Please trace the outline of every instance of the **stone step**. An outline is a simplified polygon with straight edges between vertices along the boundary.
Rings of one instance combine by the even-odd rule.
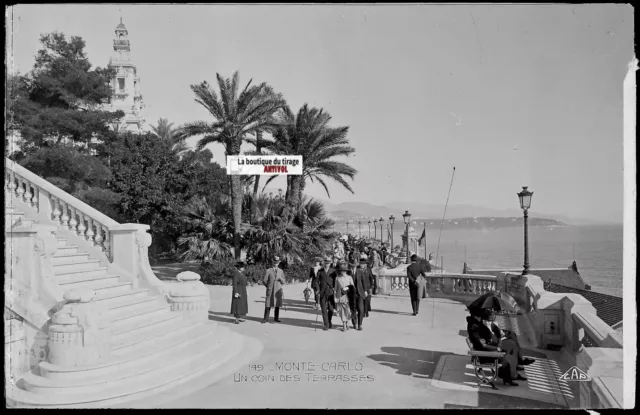
[[[138,342],[142,338],[146,336],[152,337],[156,335],[167,326],[173,324],[173,320],[178,319],[184,321],[183,316],[179,313],[167,311],[166,312],[154,313],[148,315],[146,319],[140,320],[135,320],[135,324],[122,325],[120,328],[112,327],[111,344],[112,349],[117,349],[129,344]]]
[[[188,325],[183,318],[173,318],[169,321],[158,324],[152,325],[139,330],[137,336],[135,331],[129,332],[120,338],[116,344],[112,342],[111,351],[112,355],[115,356],[126,354],[127,350],[135,350],[144,347],[148,347],[155,342],[155,339],[164,335],[165,333],[179,331],[183,328]]]
[[[97,296],[104,295],[120,293],[125,293],[131,291],[132,287],[132,282],[121,282],[114,285],[106,287],[99,287],[93,288]]]
[[[78,263],[53,265],[54,269],[54,273],[57,275],[67,273],[84,271],[96,269],[100,267],[100,260],[87,260]]]
[[[54,265],[71,264],[85,262],[90,259],[89,253],[68,253],[64,255],[58,254],[59,250],[52,258],[52,262]]]
[[[148,295],[144,297],[134,297],[129,301],[121,303],[109,308],[107,313],[112,322],[113,321],[118,319],[122,316],[125,316],[134,312],[139,309],[147,307],[154,303],[166,303],[166,300],[159,296]]]
[[[175,320],[175,327],[165,330],[153,336],[149,336],[139,337],[137,342],[128,344],[123,347],[115,349],[111,348],[111,359],[118,360],[127,360],[141,353],[143,354],[156,347],[160,344],[164,344],[170,342],[175,338],[180,338],[182,342],[183,340],[191,338],[191,332],[196,327],[203,324],[209,324],[209,322],[195,322]]]
[[[57,246],[58,248],[65,247],[67,243],[67,241],[68,240],[64,239],[57,238]]]
[[[163,315],[168,317],[171,312],[168,303],[152,302],[134,310],[130,313],[122,314],[111,320],[111,324],[110,326],[112,333],[121,333],[126,331],[133,330],[151,320],[160,319]]]
[[[58,282],[58,285],[65,291],[71,289],[85,288],[90,289],[100,289],[117,286],[120,281],[120,276],[116,275],[105,275],[103,276],[87,278],[82,281],[74,281]]]
[[[72,282],[77,282],[90,281],[94,279],[102,278],[108,275],[107,273],[108,269],[107,267],[101,267],[92,270],[73,272],[64,273],[60,274],[56,274],[56,277],[58,284],[64,284]]]
[[[40,365],[41,376],[31,373],[27,380],[30,384],[53,388],[69,387],[108,382],[132,376],[152,370],[155,365],[151,363],[170,360],[175,355],[212,335],[212,327],[201,324],[189,326],[182,332],[189,335],[188,337],[172,336],[169,341],[158,342],[156,348],[152,350],[142,350],[123,356],[113,357],[107,362],[94,366],[78,368],[59,366],[44,362]]]
[[[69,246],[58,246],[58,248],[55,254],[54,253],[54,257],[65,256],[72,254],[76,254],[78,251],[79,246],[71,245]]]
[[[121,306],[129,303],[138,299],[143,298],[148,296],[148,289],[142,288],[137,289],[132,289],[128,291],[124,292],[106,293],[98,293],[96,297],[96,303],[100,305],[104,306],[109,309]]]
[[[175,387],[188,380],[204,372],[212,371],[238,356],[244,345],[244,337],[231,332],[227,335],[221,336],[216,340],[212,338],[209,347],[199,347],[195,353],[178,356],[170,361],[153,366],[153,370],[115,382],[95,387],[83,393],[63,393],[41,394],[18,391],[11,396],[11,400],[21,402],[26,406],[45,407],[98,407],[102,408],[141,397],[147,397]],[[214,343],[220,343],[216,347],[217,353],[210,352]]]

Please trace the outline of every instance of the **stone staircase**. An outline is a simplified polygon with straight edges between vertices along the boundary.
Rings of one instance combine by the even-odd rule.
[[[164,399],[179,392],[180,385],[186,382],[193,388],[194,380],[203,379],[195,384],[206,387],[257,357],[261,351],[261,344],[208,320],[208,290],[198,281],[146,282],[140,276],[146,269],[143,262],[142,272],[127,272],[126,267],[117,266],[118,238],[111,237],[113,256],[110,261],[95,249],[96,238],[87,242],[87,231],[78,237],[81,220],[71,230],[68,225],[60,227],[56,213],[50,222],[32,203],[23,203],[25,198],[10,187],[12,176],[5,183],[5,196],[12,202],[5,206],[5,231],[8,246],[20,232],[32,234],[43,224],[56,226],[54,252],[47,262],[41,261],[41,269],[50,268],[57,295],[64,293],[50,313],[51,318],[43,328],[25,318],[23,324],[48,333],[48,355],[20,376],[7,382],[6,394],[9,405],[17,407],[100,407],[136,405],[136,401],[162,395]],[[72,310],[86,301],[75,299],[89,294],[88,306],[99,319],[99,332],[105,342],[102,346],[106,351],[89,363],[74,361],[74,353],[88,347],[90,326],[82,324]],[[23,171],[18,180],[19,185],[26,183],[26,188],[38,188],[39,203],[43,202],[46,189],[35,186],[35,178],[25,182]],[[193,303],[178,302],[201,297],[203,288],[206,294],[206,308],[199,304],[195,313]],[[13,268],[13,273],[5,276],[5,293],[7,289],[7,279],[18,278],[19,270]],[[15,257],[21,253],[11,250],[13,267],[18,267]],[[201,293],[199,297],[188,297],[192,291]],[[60,358],[60,350],[72,355]],[[80,342],[73,343],[78,329]],[[22,252],[22,263],[29,256]],[[91,231],[92,222],[85,221]],[[5,340],[5,352],[10,354]]]

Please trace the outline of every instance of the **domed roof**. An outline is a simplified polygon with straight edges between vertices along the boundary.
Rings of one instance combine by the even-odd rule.
[[[127,30],[125,26],[122,21],[122,17],[120,20],[120,22],[116,28],[116,30],[125,30],[125,31]]]

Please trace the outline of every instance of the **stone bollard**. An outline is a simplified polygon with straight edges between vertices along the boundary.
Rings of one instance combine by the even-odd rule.
[[[191,271],[185,271],[180,273],[176,277],[177,283],[169,284],[168,291],[168,299],[171,305],[171,310],[183,313],[187,319],[202,320],[206,321],[208,318],[208,313],[210,306],[210,300],[208,288],[200,281],[200,275]]]
[[[74,367],[95,365],[108,358],[110,347],[108,330],[102,327],[101,311],[95,304],[95,291],[90,290],[70,290],[65,292],[63,296],[65,302],[54,315],[49,326],[49,362],[56,365]]]

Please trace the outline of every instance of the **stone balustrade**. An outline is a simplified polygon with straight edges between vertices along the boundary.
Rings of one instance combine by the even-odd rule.
[[[94,365],[107,358],[110,350],[110,339],[108,327],[105,326],[106,320],[102,317],[103,310],[95,305],[95,292],[91,290],[71,290],[64,293],[64,302],[52,318],[48,329],[49,363],[56,365],[72,367]]]
[[[84,240],[90,245],[103,252],[108,259],[112,259],[111,252],[112,244],[111,229],[120,225],[117,222],[50,183],[11,160],[5,158],[5,206],[18,206],[23,203],[36,210],[37,215],[36,219],[45,220],[56,225],[60,229],[70,231]]]
[[[442,297],[451,296],[467,296],[471,298],[490,292],[495,292],[498,288],[497,283],[498,277],[494,276],[474,275],[447,273],[432,273],[426,273],[426,279],[419,278],[420,284],[425,283],[427,288],[427,292],[432,296]],[[372,270],[378,280],[379,294],[384,295],[409,295],[409,281],[406,272],[408,264],[403,264],[395,268],[376,268]]]

